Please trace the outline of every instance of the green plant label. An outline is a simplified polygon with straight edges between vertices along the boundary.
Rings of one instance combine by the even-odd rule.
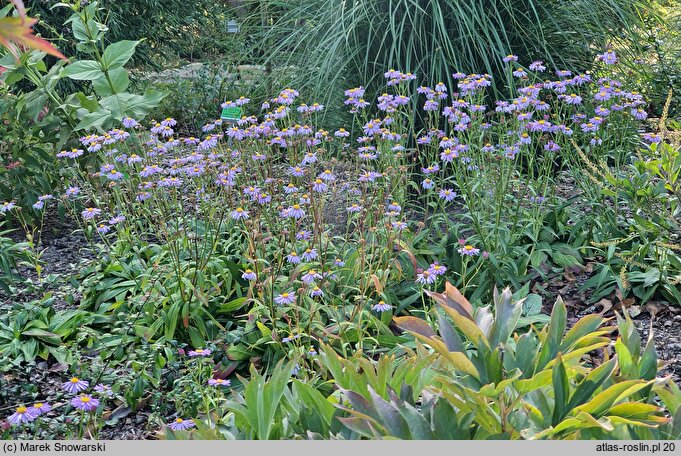
[[[221,119],[224,120],[237,120],[241,119],[241,108],[239,107],[226,107],[228,108],[223,108],[221,115]]]

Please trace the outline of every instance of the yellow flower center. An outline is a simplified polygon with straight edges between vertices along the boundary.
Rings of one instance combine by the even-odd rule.
[[[177,418],[176,421],[176,423],[182,423],[184,420],[181,418]]]
[[[288,293],[284,293],[283,292],[282,297],[286,298],[290,295]]]
[[[79,382],[80,380],[76,377],[72,377],[70,380],[70,382],[74,384]]]
[[[81,402],[84,403],[89,403],[91,400],[91,398],[87,396],[81,396],[80,399]]]
[[[22,414],[26,413],[28,409],[24,406],[19,406],[16,410],[17,413]]]
[[[293,208],[296,210],[300,209],[300,205],[299,204],[295,204],[294,203]]]

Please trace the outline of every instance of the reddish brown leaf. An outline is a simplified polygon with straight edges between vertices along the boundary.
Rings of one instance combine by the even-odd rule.
[[[421,319],[416,317],[408,316],[402,317],[392,317],[397,326],[404,330],[419,334],[425,337],[430,338],[434,337],[435,333],[428,323]]]

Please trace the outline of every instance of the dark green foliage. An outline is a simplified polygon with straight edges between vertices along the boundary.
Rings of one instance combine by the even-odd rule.
[[[176,60],[212,60],[216,54],[233,55],[238,46],[233,35],[226,35],[226,21],[232,17],[230,11],[220,2],[201,0],[189,2],[178,0],[105,0],[99,4],[106,10],[106,20],[109,30],[107,38],[112,42],[123,40],[134,40],[144,36],[145,41],[140,44],[133,61],[136,66],[150,66],[156,68],[161,68]],[[30,5],[30,13],[42,20],[39,29],[46,37],[57,39],[56,44],[67,56],[75,55],[78,51],[70,29],[61,26],[70,13],[62,8],[51,8],[57,1],[51,0],[39,0]]]

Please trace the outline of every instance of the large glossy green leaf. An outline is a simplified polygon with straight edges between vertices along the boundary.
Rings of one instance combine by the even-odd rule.
[[[513,333],[516,328],[517,324],[522,312],[522,307],[524,300],[513,301],[511,290],[507,286],[500,295],[495,288],[494,292],[495,314],[495,318],[490,337],[490,345],[495,346],[499,344],[506,344],[509,338]]]
[[[551,320],[546,330],[548,331],[534,372],[542,370],[551,360],[555,358],[560,348],[567,321],[567,311],[562,298],[558,297],[551,314]]]
[[[139,41],[124,40],[113,43],[106,48],[102,56],[102,60],[105,70],[112,70],[123,67],[130,59],[134,54],[136,46],[141,42]]]
[[[106,97],[113,94],[125,92],[128,88],[130,83],[127,70],[123,68],[116,68],[108,71],[108,77],[103,75],[92,81],[93,87],[96,93],[101,97]]]
[[[610,378],[617,366],[617,359],[614,358],[604,363],[590,372],[577,386],[573,393],[567,408],[568,412],[589,400],[592,396],[604,382]]]
[[[636,380],[629,380],[615,384],[598,394],[586,404],[576,407],[576,410],[585,412],[597,418],[603,416],[615,404],[619,401],[639,391],[653,383]]]
[[[82,80],[91,81],[104,75],[103,71],[99,63],[93,60],[80,60],[68,65],[62,70],[61,75],[63,77],[68,77],[75,80]]]

